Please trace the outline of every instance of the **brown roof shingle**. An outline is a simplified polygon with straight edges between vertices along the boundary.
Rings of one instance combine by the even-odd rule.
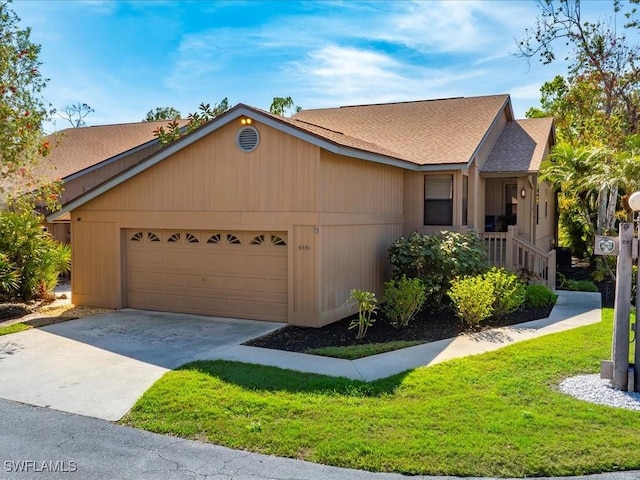
[[[52,147],[51,153],[43,159],[38,169],[40,174],[51,179],[58,178],[62,179],[150,141],[155,139],[153,131],[160,126],[167,125],[167,120],[157,122],[142,122],[74,128],[69,128],[52,134],[47,137]],[[178,122],[182,125],[187,121],[183,120]]]
[[[508,122],[480,172],[491,173],[522,172],[537,172],[540,168],[553,126],[553,118],[535,118]]]
[[[495,119],[508,103],[509,95],[500,95],[366,105],[301,111],[287,120],[302,129],[343,145],[389,156],[420,165],[465,163],[471,160],[476,150]]]

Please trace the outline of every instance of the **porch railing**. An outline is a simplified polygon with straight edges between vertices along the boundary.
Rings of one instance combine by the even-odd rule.
[[[491,265],[505,268],[530,275],[533,281],[545,284],[551,289],[555,289],[556,281],[556,258],[554,250],[547,252],[537,247],[523,238],[517,237],[517,226],[509,226],[507,232],[490,232],[480,233],[480,237],[484,240]]]

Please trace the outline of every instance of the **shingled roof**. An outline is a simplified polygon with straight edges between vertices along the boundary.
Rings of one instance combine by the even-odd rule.
[[[40,174],[51,179],[59,178],[63,179],[122,153],[146,143],[155,140],[153,131],[160,126],[167,125],[168,121],[160,121],[156,122],[142,122],[107,125],[73,128],[69,128],[52,134],[47,137],[53,148],[48,156],[44,158],[38,169]],[[180,120],[179,124],[184,124],[186,120]]]
[[[469,162],[500,112],[509,105],[509,95],[499,95],[365,105],[335,108],[304,110],[291,117],[291,123],[314,134],[349,147],[361,149],[407,161],[419,165],[456,164]],[[509,107],[508,116],[512,115]]]
[[[553,127],[553,118],[536,118],[534,119],[525,119],[507,123],[488,158],[480,171],[485,173],[538,172],[549,140],[549,135]]]

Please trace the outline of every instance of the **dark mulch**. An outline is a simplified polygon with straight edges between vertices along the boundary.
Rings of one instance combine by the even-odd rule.
[[[285,327],[265,336],[246,342],[245,345],[282,350],[297,352],[302,352],[311,348],[318,348],[330,346],[344,346],[373,343],[382,343],[399,340],[429,342],[454,337],[466,331],[485,329],[516,324],[524,322],[548,317],[552,307],[526,309],[516,312],[504,318],[492,318],[485,320],[479,328],[472,329],[465,325],[448,309],[433,311],[422,311],[407,327],[398,330],[392,327],[389,321],[380,314],[373,326],[369,328],[364,339],[355,340],[357,329],[347,329],[353,316],[331,324],[319,329],[290,326]]]
[[[8,320],[16,318],[19,318],[31,313],[30,309],[23,305],[17,304],[8,304],[2,303],[0,306],[0,321]]]

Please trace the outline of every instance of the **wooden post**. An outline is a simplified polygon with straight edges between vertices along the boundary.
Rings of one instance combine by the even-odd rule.
[[[619,252],[617,260],[616,289],[614,311],[614,324],[612,353],[613,367],[613,374],[612,385],[615,389],[626,391],[628,387],[629,349],[629,327],[630,315],[632,263],[632,255],[633,223],[621,223],[619,227]]]
[[[516,228],[515,226],[508,226],[506,240],[506,261],[505,267],[510,270],[515,270],[516,264],[514,260],[514,245],[513,238],[515,234]]]
[[[551,250],[547,257],[547,285],[551,290],[555,290],[556,286],[556,250]]]

